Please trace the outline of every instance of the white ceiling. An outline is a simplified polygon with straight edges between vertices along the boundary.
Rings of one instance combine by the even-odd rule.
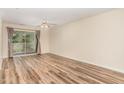
[[[4,8],[6,9],[2,8],[0,10],[0,15],[4,21],[20,24],[31,25],[36,26],[41,24],[43,19],[48,20],[49,23],[58,24],[58,25],[73,21],[81,18],[86,18],[84,17],[95,15],[99,13],[106,12],[104,11],[109,11],[112,9],[102,8]]]

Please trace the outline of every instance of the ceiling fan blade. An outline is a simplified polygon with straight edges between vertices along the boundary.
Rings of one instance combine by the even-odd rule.
[[[52,23],[48,23],[48,25],[58,25],[53,23]]]

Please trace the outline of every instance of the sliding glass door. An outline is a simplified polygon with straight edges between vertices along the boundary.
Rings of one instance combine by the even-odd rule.
[[[13,51],[13,55],[29,54],[36,53],[36,45],[37,41],[36,36],[36,32],[32,32],[20,31],[14,31],[12,39]]]

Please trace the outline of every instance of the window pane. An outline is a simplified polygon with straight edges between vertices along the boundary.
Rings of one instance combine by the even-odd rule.
[[[36,38],[35,34],[36,36],[35,32],[27,32],[26,37],[26,52],[28,53],[32,53],[36,52]]]
[[[14,32],[12,39],[13,47],[13,54],[15,55],[16,54],[20,54],[25,53],[25,47],[24,42],[25,44],[25,39],[24,32],[19,31],[15,31],[17,32]]]
[[[24,43],[14,43],[13,46],[13,51],[14,55],[19,54],[24,54],[25,52],[25,50]]]
[[[24,54],[35,53],[36,51],[36,33],[35,32],[31,32],[19,31],[15,31],[12,38],[13,48],[13,54],[15,55]]]

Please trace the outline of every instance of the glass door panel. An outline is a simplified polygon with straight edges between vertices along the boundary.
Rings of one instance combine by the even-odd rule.
[[[13,49],[13,53],[14,55],[18,54],[22,54],[25,53],[25,46],[24,48],[25,42],[25,38],[24,33],[20,31],[15,31],[17,32],[14,32],[12,39]]]
[[[35,53],[36,51],[36,33],[28,32],[26,34],[26,53],[29,53],[27,54],[31,53]]]
[[[12,37],[13,51],[13,55],[27,54],[36,53],[36,33],[34,32],[18,31],[14,31],[13,37]]]

